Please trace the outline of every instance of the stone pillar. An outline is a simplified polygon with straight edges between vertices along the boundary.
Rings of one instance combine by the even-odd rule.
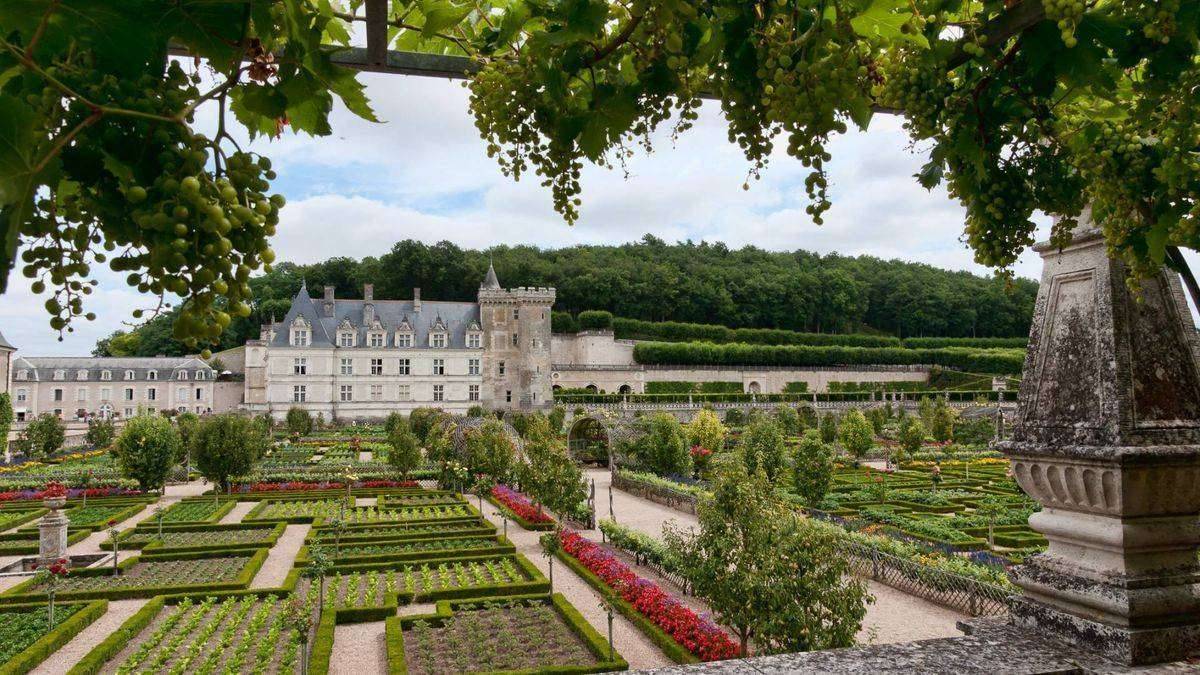
[[[1124,264],[1108,258],[1103,237],[1090,223],[1078,229],[1072,243],[1062,250],[1044,243],[1036,247],[1044,262],[1012,439],[997,445],[1012,461],[1014,475],[1021,487],[1044,507],[1030,518],[1030,526],[1048,538],[1049,548],[1013,571],[1012,578],[1023,593],[1012,600],[1011,613],[1016,624],[1067,639],[1085,649],[1131,665],[1174,661],[1200,650],[1200,519],[1200,374],[1190,346],[1196,332],[1177,275],[1166,271],[1143,281],[1136,295],[1127,289]]]
[[[47,565],[67,556],[68,519],[61,510],[65,503],[65,499],[47,499],[43,504],[50,510],[41,520],[39,526],[39,552],[37,561],[40,566]]]

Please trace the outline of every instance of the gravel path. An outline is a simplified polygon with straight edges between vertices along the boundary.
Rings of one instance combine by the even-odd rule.
[[[381,621],[364,623],[344,624],[335,626],[334,643],[329,665],[329,672],[362,675],[388,672],[386,646],[385,624]]]
[[[293,525],[289,524],[284,533],[270,550],[268,557],[256,575],[251,584],[250,588],[273,588],[281,585],[293,567],[293,562],[309,531],[311,525],[305,524]]]
[[[233,524],[240,523],[242,520],[259,502],[238,502],[232,510],[220,519],[219,524]]]
[[[32,675],[60,675],[66,672],[98,645],[107,638],[147,603],[147,599],[110,601],[107,612],[87,627],[32,671]]]
[[[554,566],[554,591],[562,594],[601,635],[607,635],[607,615],[600,607],[600,598],[583,579],[560,562]],[[661,650],[623,617],[617,613],[614,617],[613,629],[615,650],[629,662],[631,669],[644,669],[668,666],[674,663],[663,654]],[[528,531],[511,522],[507,533],[518,551],[523,554],[544,574],[548,575],[548,561],[542,554],[539,541],[542,532]],[[495,524],[501,522],[501,516],[492,504],[485,501],[483,505],[484,515]]]
[[[955,624],[968,616],[871,580],[867,580],[868,591],[875,597],[875,602],[868,605],[862,628],[856,638],[863,644],[881,644],[961,635]],[[664,524],[685,528],[698,526],[696,517],[641,498],[620,490],[612,490],[613,509],[617,522],[660,538]],[[595,480],[598,517],[608,517],[608,498],[611,476],[607,469],[586,470],[586,477]],[[581,533],[587,537],[600,542],[601,536],[598,529]]]

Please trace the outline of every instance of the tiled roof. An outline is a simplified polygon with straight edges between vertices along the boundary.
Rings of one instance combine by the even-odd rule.
[[[202,360],[192,357],[19,357],[14,360],[13,371],[30,370],[28,380],[52,381],[55,370],[65,370],[65,381],[77,381],[77,371],[88,370],[88,381],[100,381],[100,372],[106,370],[112,372],[112,381],[122,381],[126,370],[134,370],[134,380],[145,380],[147,371],[157,371],[157,381],[173,381],[179,369],[189,370],[188,380],[194,380],[194,371],[205,370],[207,379],[212,379],[214,371]]]

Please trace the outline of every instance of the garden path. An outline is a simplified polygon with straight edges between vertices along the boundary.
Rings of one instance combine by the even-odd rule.
[[[329,673],[353,673],[361,675],[388,672],[386,647],[385,623],[381,621],[339,625],[335,627],[334,642],[329,665]]]
[[[240,523],[245,516],[259,504],[259,502],[238,502],[231,511],[221,518],[219,524],[233,524]]]
[[[969,616],[907,594],[886,585],[867,579],[868,590],[875,598],[875,603],[869,604],[857,641],[864,644],[883,644],[962,635],[955,623]],[[621,524],[661,538],[663,526],[669,523],[685,528],[698,526],[696,517],[619,490],[612,490],[613,508],[617,521]],[[587,479],[595,480],[597,512],[598,517],[608,517],[608,495],[612,476],[607,469],[592,469],[585,472]],[[600,542],[601,534],[598,529],[581,533],[586,537]]]
[[[131,617],[147,603],[148,599],[110,601],[106,613],[96,620],[54,653],[32,671],[32,675],[60,675],[68,671],[93,649],[118,630],[123,623]]]
[[[615,613],[613,625],[613,640],[616,651],[626,659],[633,670],[663,667],[675,664],[660,649],[622,616]],[[607,636],[607,616],[600,606],[600,598],[585,581],[561,563],[555,565],[553,590],[563,595],[601,635]],[[543,556],[539,541],[542,532],[528,531],[510,522],[508,529],[509,538],[519,552],[531,561],[544,574],[548,574],[548,560]],[[504,520],[493,505],[485,501],[483,505],[484,515],[492,522],[499,525]]]
[[[268,557],[256,575],[250,586],[252,588],[272,588],[281,586],[288,574],[292,570],[295,557],[302,546],[311,526],[307,524],[289,524],[286,528],[284,533],[270,550]]]

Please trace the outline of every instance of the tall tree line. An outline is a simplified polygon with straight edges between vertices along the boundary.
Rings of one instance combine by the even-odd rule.
[[[250,281],[256,299],[252,316],[234,321],[218,348],[227,348],[257,337],[259,323],[285,314],[303,279],[313,296],[320,296],[325,285],[333,285],[339,297],[361,297],[363,283],[374,283],[377,299],[408,299],[416,286],[425,300],[474,300],[490,259],[504,286],[554,286],[557,290],[556,310],[573,312],[602,308],[618,316],[648,320],[722,324],[731,327],[778,328],[809,332],[873,331],[899,336],[1006,337],[1027,335],[1038,284],[1026,279],[1007,280],[944,270],[923,264],[865,256],[820,255],[809,251],[772,252],[750,246],[734,250],[722,243],[685,241],[672,244],[647,234],[639,241],[616,246],[582,245],[558,249],[519,246],[470,251],[448,242],[428,244],[412,240],[398,241],[387,254],[356,260],[342,256],[311,265],[277,264],[273,271]],[[96,355],[179,355],[187,351],[171,337],[169,317],[160,317],[131,333],[118,332],[97,344]]]

